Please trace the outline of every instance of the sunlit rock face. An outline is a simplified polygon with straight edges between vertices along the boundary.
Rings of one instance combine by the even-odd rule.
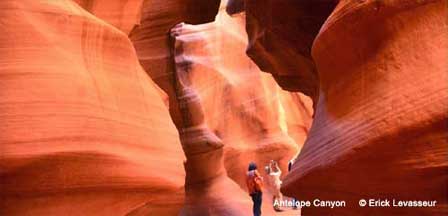
[[[194,4],[189,5],[179,1],[145,1],[143,5],[142,24],[132,32],[130,36],[137,51],[141,63],[145,69],[155,81],[169,96],[170,112],[172,118],[179,131],[182,146],[187,159],[184,164],[186,172],[185,185],[185,204],[180,214],[185,215],[245,215],[250,214],[250,201],[244,191],[226,175],[223,163],[223,142],[209,128],[205,121],[200,99],[194,89],[186,83],[187,79],[179,76],[175,63],[175,45],[174,40],[175,34],[170,35],[170,29],[180,22],[187,22],[196,23],[213,21],[218,7],[211,7],[209,3],[219,3],[219,1],[197,1],[196,3],[207,5],[206,9],[210,12],[214,12],[213,16],[203,16],[209,14],[206,10],[199,17],[197,11],[180,10],[187,6],[193,8]],[[234,199],[228,199],[231,194]]]
[[[194,128],[186,130],[204,130],[215,133],[220,139],[219,143],[223,146],[224,154],[223,158],[209,157],[201,157],[196,164],[196,169],[217,169],[213,167],[204,167],[204,162],[213,163],[224,160],[226,174],[239,184],[240,188],[222,186],[218,194],[225,197],[232,197],[233,202],[243,199],[239,207],[236,203],[228,203],[227,209],[243,209],[250,205],[245,194],[241,194],[241,188],[245,187],[245,172],[250,161],[256,161],[262,170],[262,164],[267,164],[270,159],[278,160],[285,171],[287,163],[298,151],[306,136],[311,120],[311,100],[305,96],[295,93],[283,92],[270,75],[261,72],[258,68],[245,54],[245,49],[247,42],[244,32],[244,13],[232,18],[224,13],[220,13],[215,22],[201,25],[193,25],[181,24],[175,27],[172,31],[175,38],[175,53],[176,73],[182,86],[188,86],[197,96],[198,105],[204,114],[204,122],[202,127]],[[189,137],[192,141],[206,137],[196,133]],[[204,194],[194,193],[194,196],[187,196],[187,201],[190,197],[195,201]],[[191,202],[190,209],[197,210],[198,204],[205,202]],[[189,111],[195,115],[199,113],[197,108]],[[221,212],[221,215],[229,215],[229,212]],[[233,215],[248,213],[241,211]],[[205,148],[201,147],[199,151],[204,152]],[[266,209],[272,213],[272,209]],[[290,137],[296,138],[297,142]]]
[[[303,214],[316,215],[340,213],[344,215],[362,215],[368,213],[383,215],[403,214],[412,215],[447,214],[447,129],[448,86],[446,58],[448,53],[446,13],[448,2],[439,0],[427,1],[347,1],[340,2],[322,27],[311,21],[311,29],[320,29],[317,37],[308,39],[313,42],[311,55],[320,81],[320,93],[314,120],[307,140],[290,175],[286,177],[282,190],[286,194],[304,200],[317,198],[335,200],[346,200],[348,208],[334,209],[303,209]],[[258,13],[257,25],[265,25],[274,36],[270,39],[275,40],[283,35],[283,28],[274,25],[268,12],[284,14],[283,19],[290,19],[288,10],[276,10],[277,1],[247,1],[246,13]],[[437,207],[423,208],[359,208],[358,201],[362,199],[383,198],[409,200],[437,200]],[[289,58],[301,62],[302,57],[294,55],[287,57],[289,51],[285,51],[284,55],[273,52],[253,51],[249,50],[249,55],[264,69],[278,71],[265,65],[284,65],[284,59]],[[301,43],[302,34],[295,35],[300,22],[286,21],[284,29],[291,29],[290,37],[296,36],[298,40],[285,42],[297,53],[310,48],[310,43]],[[295,11],[312,4],[319,8],[332,7],[333,1],[281,1]],[[296,65],[293,73],[302,74],[307,67]],[[248,28],[250,41],[257,41],[257,35]],[[263,3],[273,4],[268,10]],[[260,44],[261,48],[267,50],[266,45]]]
[[[299,93],[291,93],[281,89],[270,74],[261,72],[259,68],[245,55],[245,49],[247,45],[247,38],[245,34],[245,17],[243,13],[230,17],[223,11],[217,17],[215,22],[201,25],[180,24],[173,29],[176,46],[175,51],[176,55],[175,59],[178,76],[198,94],[204,114],[205,121],[210,129],[220,137],[224,145],[225,156],[224,160],[228,175],[245,189],[245,172],[250,161],[256,161],[261,165],[266,164],[272,159],[279,160],[283,170],[287,170],[287,162],[297,154],[305,139],[311,123],[312,103],[309,98]]]
[[[1,12],[0,17],[0,113],[1,117],[0,132],[0,194],[1,198],[0,215],[125,215],[146,202],[148,211],[156,215],[176,215],[183,203],[162,202],[177,196],[183,185],[185,176],[182,164],[184,157],[176,128],[170,119],[166,104],[166,95],[158,88],[141,68],[131,43],[124,33],[88,13],[72,1],[37,1],[33,0],[11,1],[0,1]]]
[[[215,22],[201,25],[178,24],[171,31],[171,39],[164,33],[176,21],[182,20],[188,22],[187,17],[177,18],[175,13],[168,13],[163,17],[153,8],[154,1],[144,2],[142,25],[135,29],[130,36],[135,46],[141,63],[151,76],[170,96],[170,113],[179,131],[183,148],[187,159],[185,164],[186,174],[185,189],[186,193],[185,206],[180,214],[187,215],[248,215],[251,211],[250,197],[245,193],[244,177],[249,160],[254,160],[262,164],[271,159],[281,160],[284,170],[288,161],[298,152],[310,126],[312,112],[310,99],[297,93],[290,93],[282,91],[269,74],[262,73],[258,68],[245,54],[247,40],[244,28],[245,19],[242,14],[232,18],[225,14],[226,2],[221,2],[221,11]],[[273,212],[270,207],[266,212]]]
[[[142,9],[140,25],[133,30],[130,34],[131,39],[137,52],[140,63],[156,84],[167,93],[169,97],[170,111],[171,116],[176,125],[182,125],[176,97],[176,91],[174,87],[175,79],[173,74],[174,70],[174,65],[171,42],[169,35],[170,29],[174,27],[177,23],[185,22],[193,24],[212,22],[216,16],[219,6],[220,0],[144,0]]]

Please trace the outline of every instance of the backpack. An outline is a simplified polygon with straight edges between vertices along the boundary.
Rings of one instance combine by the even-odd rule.
[[[262,190],[263,182],[262,178],[258,173],[258,172],[254,170],[255,171],[249,171],[247,174],[247,181],[246,181],[249,193],[250,194],[252,194],[259,191],[260,193]]]

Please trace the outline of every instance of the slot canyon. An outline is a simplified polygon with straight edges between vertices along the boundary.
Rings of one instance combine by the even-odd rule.
[[[262,215],[448,215],[448,0],[0,0],[0,84],[0,215],[40,215],[215,216],[252,216],[252,200],[246,184],[249,163],[255,162],[264,181]],[[287,207],[275,212],[265,169],[272,159],[277,161],[281,171],[281,191],[285,200],[292,198],[314,204],[296,209]],[[435,206],[371,206],[368,199],[397,201],[435,201]],[[314,205],[316,200],[344,201],[345,206],[332,208]],[[367,206],[361,205],[361,200],[367,200]]]

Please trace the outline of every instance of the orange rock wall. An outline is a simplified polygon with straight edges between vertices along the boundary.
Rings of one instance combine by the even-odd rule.
[[[286,92],[280,88],[270,74],[261,72],[258,68],[245,54],[247,40],[244,35],[245,17],[243,13],[231,17],[223,11],[217,15],[216,22],[200,25],[181,24],[172,30],[176,41],[176,56],[177,74],[198,94],[208,127],[219,136],[222,140],[226,154],[224,159],[228,175],[245,188],[244,174],[250,161],[260,162],[260,167],[272,159],[281,161],[282,169],[286,171],[287,162],[297,154],[305,139],[311,122],[312,109],[311,100],[302,94]]]
[[[123,215],[146,203],[153,213],[158,214],[154,205],[167,194],[175,194],[183,187],[185,174],[181,164],[184,159],[176,128],[170,119],[165,102],[166,96],[142,70],[131,43],[124,33],[88,13],[71,1],[8,1],[0,1],[1,14],[0,55],[0,113],[1,117],[0,132],[0,175],[1,215]],[[181,203],[170,203],[164,207],[175,215],[179,210]]]
[[[245,192],[244,177],[249,160],[260,162],[260,166],[271,159],[282,160],[282,166],[285,171],[287,161],[295,155],[303,142],[311,121],[311,101],[302,95],[283,92],[269,75],[261,73],[244,52],[247,42],[244,31],[244,15],[232,18],[225,14],[225,1],[221,5],[221,11],[215,22],[201,25],[178,24],[171,31],[172,39],[163,32],[179,19],[173,14],[167,13],[171,16],[159,17],[151,6],[155,2],[147,1],[144,6],[142,25],[135,29],[130,36],[135,46],[141,63],[155,81],[170,97],[170,113],[179,131],[182,144],[187,160],[185,164],[186,172],[186,204],[181,214],[196,215],[211,212],[220,215],[243,215],[249,212],[249,197]],[[262,92],[251,89],[256,86],[262,88]],[[227,177],[229,176],[238,183],[239,187]],[[229,201],[226,197],[231,194],[234,198]],[[300,101],[300,105],[293,105],[293,101]],[[294,116],[286,120],[286,115]],[[289,132],[294,139],[289,136]]]
[[[286,194],[304,200],[312,200],[317,197],[322,200],[346,200],[348,208],[334,209],[302,209],[303,215],[326,215],[330,214],[353,215],[373,214],[378,215],[442,215],[448,212],[447,199],[447,129],[448,83],[446,58],[448,48],[446,15],[448,2],[439,0],[425,1],[348,1],[256,1],[246,0],[246,11],[248,18],[248,35],[253,44],[249,49],[249,55],[265,70],[275,74],[281,72],[288,52],[276,53],[277,44],[292,47],[291,61],[301,62],[303,50],[309,49],[319,82],[319,95],[313,123],[310,132],[291,174],[286,177],[282,190]],[[437,206],[430,208],[359,208],[358,200],[369,198],[385,198],[401,200],[437,200]],[[312,76],[306,73],[307,67],[297,66],[288,71],[307,82],[312,82]],[[304,28],[305,33],[310,29],[320,29],[309,33],[309,42],[300,41],[304,32],[299,31],[302,22],[310,24],[312,28]],[[319,8],[329,8],[337,4],[336,8],[327,19],[325,9],[319,12]],[[303,8],[314,7],[317,12],[307,15]],[[296,22],[288,12],[295,14],[302,21]],[[274,15],[279,13],[286,14],[280,17]],[[299,84],[292,81],[290,85]]]
[[[0,104],[0,180],[0,215],[250,215],[251,200],[245,191],[244,176],[248,161],[257,161],[261,170],[270,158],[278,160],[285,174],[287,162],[302,148],[292,172],[285,177],[282,191],[301,200],[346,200],[348,207],[342,209],[302,208],[303,215],[443,215],[448,213],[447,188],[447,129],[448,85],[447,64],[448,48],[446,15],[448,3],[442,0],[413,1],[409,0],[360,1],[342,0],[244,0],[214,1],[204,0],[62,0],[58,1],[4,0],[0,2]],[[435,208],[358,208],[360,198],[383,198],[409,200],[438,200]],[[274,214],[265,199],[264,214]],[[312,104],[316,109],[311,129]]]

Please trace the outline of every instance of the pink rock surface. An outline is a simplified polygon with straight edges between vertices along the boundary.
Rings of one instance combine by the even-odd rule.
[[[180,22],[186,22],[196,24],[201,23],[212,22],[218,10],[219,4],[219,0],[190,0],[186,1],[176,0],[144,0],[142,7],[142,11],[140,25],[129,34],[137,53],[140,63],[156,84],[168,94],[170,107],[170,114],[176,125],[182,125],[176,97],[176,91],[173,85],[176,82],[173,75],[174,69],[173,54],[169,35],[170,29]]]
[[[188,80],[179,73],[175,66],[174,40],[166,33],[176,24],[182,21],[192,22],[193,23],[211,21],[215,17],[203,16],[207,13],[197,15],[188,11],[178,10],[188,5],[183,4],[181,8],[172,6],[180,3],[175,1],[146,1],[143,6],[142,25],[135,29],[130,36],[136,48],[140,62],[154,80],[169,95],[170,113],[179,131],[181,141],[187,160],[185,164],[186,175],[185,184],[185,205],[180,215],[245,215],[250,213],[250,203],[248,197],[238,186],[226,176],[222,158],[223,154],[222,141],[209,129],[204,120],[204,114],[199,97],[186,81]],[[210,4],[210,1],[202,1],[201,4]],[[236,199],[229,199],[230,193]],[[159,6],[156,11],[154,6]]]
[[[245,18],[243,13],[231,17],[222,11],[217,17],[215,22],[201,25],[180,24],[173,29],[173,34],[176,34],[176,63],[178,76],[184,79],[197,94],[200,98],[205,120],[209,128],[221,138],[224,145],[225,155],[224,159],[228,175],[245,189],[245,174],[249,161],[257,161],[261,167],[272,159],[280,161],[283,170],[287,170],[287,163],[298,151],[302,146],[311,123],[312,108],[310,99],[302,94],[286,92],[280,88],[270,74],[261,72],[258,68],[245,54],[247,39],[244,34]]]
[[[0,177],[1,215],[123,215],[146,203],[155,215],[164,215],[167,210],[176,215],[182,203],[167,202],[164,209],[159,209],[161,200],[166,200],[166,194],[177,194],[183,185],[185,176],[182,164],[184,158],[176,129],[170,119],[166,104],[166,95],[158,88],[141,68],[131,43],[124,33],[88,13],[71,1],[7,1],[1,1],[0,29],[0,113],[1,117],[0,132]]]
[[[249,197],[244,190],[244,176],[249,160],[256,160],[262,164],[271,159],[281,160],[284,170],[288,160],[294,156],[300,147],[294,140],[302,144],[311,122],[311,101],[302,95],[283,92],[277,85],[270,75],[261,73],[255,65],[245,54],[247,42],[244,26],[244,15],[230,18],[222,11],[215,22],[201,25],[179,24],[171,32],[173,38],[168,38],[164,32],[170,28],[170,24],[180,19],[169,12],[170,16],[160,17],[153,8],[154,2],[147,1],[144,5],[144,9],[142,25],[135,29],[130,36],[135,46],[141,63],[155,81],[170,97],[170,113],[179,131],[183,148],[187,158],[186,165],[186,202],[182,214],[189,215],[249,215],[251,205]],[[254,87],[266,89],[258,92]],[[224,11],[226,2],[222,2],[222,9]],[[228,174],[234,181],[228,179]],[[294,102],[301,102],[298,106]],[[285,118],[289,114],[292,118]]]
[[[245,190],[244,175],[249,161],[256,161],[261,169],[271,159],[278,160],[285,175],[287,161],[296,155],[306,141],[291,174],[284,179],[283,193],[304,200],[346,200],[348,207],[339,209],[303,208],[303,215],[443,215],[448,213],[448,152],[447,132],[448,82],[447,65],[448,47],[446,15],[448,3],[442,0],[367,0],[363,1],[335,0],[223,0],[219,8],[219,0],[63,0],[55,1],[33,0],[2,0],[0,4],[0,140],[0,215],[179,215],[250,215],[251,201]],[[384,198],[406,200],[437,200],[437,206],[430,208],[358,208],[360,198]],[[265,192],[264,215],[273,215],[268,192]],[[315,118],[310,129],[312,111],[311,104],[316,107]]]

